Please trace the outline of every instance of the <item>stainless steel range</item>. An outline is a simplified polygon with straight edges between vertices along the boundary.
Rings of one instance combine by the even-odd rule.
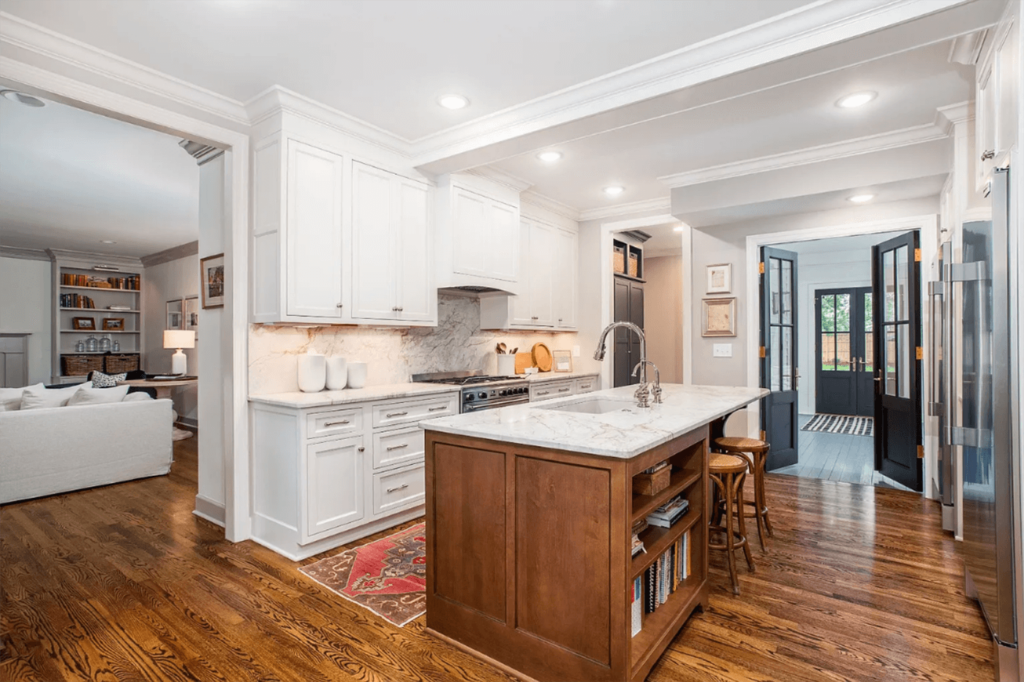
[[[460,405],[460,412],[465,413],[502,407],[529,402],[529,382],[523,378],[502,376],[485,376],[482,371],[461,371],[453,372],[415,374],[411,377],[413,382],[437,383],[462,386]]]

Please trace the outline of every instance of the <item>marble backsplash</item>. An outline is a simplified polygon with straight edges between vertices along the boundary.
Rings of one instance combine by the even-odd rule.
[[[249,344],[249,395],[261,395],[297,391],[297,357],[310,349],[321,354],[342,356],[351,362],[366,362],[368,366],[367,386],[408,382],[412,373],[466,370],[482,370],[488,373],[496,373],[495,345],[499,340],[526,353],[536,342],[545,342],[551,350],[570,350],[577,342],[577,333],[500,332],[480,330],[480,299],[441,294],[438,298],[439,306],[438,326],[433,328],[325,327],[306,328],[287,326],[250,325]]]

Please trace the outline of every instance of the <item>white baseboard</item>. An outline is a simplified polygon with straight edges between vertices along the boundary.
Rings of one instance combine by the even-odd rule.
[[[225,526],[225,506],[221,503],[216,502],[197,494],[195,497],[195,507],[193,514],[210,522],[223,527]]]

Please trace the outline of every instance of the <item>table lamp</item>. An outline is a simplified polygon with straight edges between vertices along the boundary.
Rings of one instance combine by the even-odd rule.
[[[185,375],[187,372],[187,358],[183,351],[184,347],[190,349],[195,347],[195,332],[192,330],[165,330],[163,338],[163,347],[166,349],[178,349],[172,356],[172,365],[171,374],[180,375]]]

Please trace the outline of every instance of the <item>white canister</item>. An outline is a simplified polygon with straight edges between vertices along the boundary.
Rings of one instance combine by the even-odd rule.
[[[324,355],[309,353],[298,357],[298,381],[299,389],[304,392],[317,392],[324,389],[326,381],[326,359]]]
[[[362,362],[353,362],[348,364],[348,375],[347,382],[349,388],[358,389],[364,388],[366,384],[367,374],[367,364]]]
[[[513,376],[516,374],[515,367],[515,354],[497,354],[497,376]]]
[[[326,361],[326,387],[330,390],[339,390],[345,388],[348,380],[348,368],[346,358],[338,356],[329,356]]]

